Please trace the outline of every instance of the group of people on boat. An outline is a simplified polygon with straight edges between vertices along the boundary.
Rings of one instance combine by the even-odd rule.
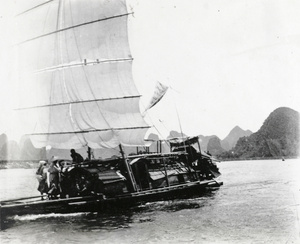
[[[36,176],[39,183],[38,187],[38,191],[41,193],[42,201],[44,198],[44,193],[50,199],[56,199],[59,194],[61,191],[60,187],[61,177],[61,173],[64,169],[64,165],[59,165],[58,162],[57,157],[53,156],[50,161],[51,162],[45,161],[40,161],[39,166],[36,172]],[[83,157],[73,149],[71,149],[71,151],[72,165],[75,166],[83,162]]]

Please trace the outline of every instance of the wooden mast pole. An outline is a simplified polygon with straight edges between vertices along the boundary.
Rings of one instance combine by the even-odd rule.
[[[161,159],[163,162],[164,169],[166,182],[167,183],[167,187],[169,187],[170,186],[168,176],[166,167],[165,160],[166,159],[162,158]]]
[[[88,152],[87,150],[88,156],[88,160],[91,161],[91,149],[88,145]]]
[[[179,115],[176,104],[175,102],[175,108],[176,112],[179,125],[181,133],[181,136],[183,139],[183,132],[181,123]],[[193,176],[191,168],[189,164],[188,156],[186,155],[187,166],[189,173],[190,177],[194,178],[194,176]],[[186,148],[186,144],[184,140],[184,138],[183,141],[184,148],[186,153],[188,153]]]
[[[199,149],[200,155],[202,155],[201,148],[199,140],[199,138],[197,138],[197,142]]]
[[[129,165],[128,166],[128,161],[125,157],[125,155],[121,144],[119,144],[119,146],[120,152],[124,161],[125,166],[128,173],[128,176],[134,192],[137,192],[137,187],[132,171]]]

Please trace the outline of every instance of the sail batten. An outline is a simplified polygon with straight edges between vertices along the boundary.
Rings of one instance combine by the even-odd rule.
[[[34,109],[46,107],[56,106],[60,106],[72,104],[81,103],[86,103],[95,102],[111,100],[126,99],[135,98],[139,98],[142,96],[140,95],[136,95],[134,96],[121,97],[107,98],[99,99],[89,100],[77,101],[64,103],[52,104],[43,105],[31,107],[16,108],[15,110],[21,110]]]
[[[17,45],[21,45],[28,42],[41,38],[51,35],[56,34],[60,32],[63,32],[68,30],[77,28],[82,26],[87,25],[93,24],[102,21],[104,21],[116,18],[118,18],[126,16],[133,14],[134,13],[125,13],[127,14],[123,14],[115,16],[108,17],[103,19],[99,19],[88,22],[77,24],[78,25],[71,26],[64,28],[58,29],[54,31],[28,39],[16,44]]]
[[[55,0],[49,0],[47,1],[42,3],[34,6],[21,12],[15,15],[17,16],[14,17],[22,16],[20,15],[25,14],[31,11],[32,11],[37,8],[41,7],[54,1],[57,1]]]
[[[133,61],[133,58],[121,58],[119,59],[114,59],[102,60],[98,59],[94,60],[84,60],[81,62],[75,62],[66,64],[62,64],[58,66],[45,68],[37,71],[33,73],[37,74],[39,73],[52,71],[75,67],[86,65],[92,65],[104,63],[116,62],[120,62]]]
[[[43,135],[55,135],[72,134],[79,134],[86,133],[99,132],[110,131],[131,130],[144,129],[148,129],[152,127],[150,126],[144,126],[140,127],[131,127],[117,128],[99,129],[89,130],[83,131],[85,130],[77,131],[59,132],[43,133],[39,133],[25,134],[28,135],[34,136]]]

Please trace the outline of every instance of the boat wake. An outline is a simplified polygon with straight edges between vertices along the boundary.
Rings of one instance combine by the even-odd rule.
[[[29,221],[41,219],[58,218],[67,218],[81,216],[89,214],[84,212],[80,212],[78,213],[68,213],[64,214],[60,213],[55,213],[43,214],[25,215],[19,216],[17,215],[13,217],[13,220],[18,221]]]

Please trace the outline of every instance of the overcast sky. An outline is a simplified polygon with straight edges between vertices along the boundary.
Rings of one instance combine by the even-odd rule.
[[[143,96],[142,103],[146,106],[151,96],[157,80],[171,87],[164,98],[155,107],[150,110],[152,121],[160,128],[162,135],[166,135],[168,130],[180,130],[179,121],[180,121],[183,132],[189,135],[216,135],[223,139],[235,125],[239,125],[243,129],[247,129],[256,132],[270,113],[278,107],[285,106],[300,111],[300,13],[300,1],[274,0],[241,0],[237,1],[229,0],[130,0],[127,5],[134,11],[134,15],[129,20],[129,35],[132,53],[134,59],[133,70],[134,78],[140,92]],[[12,10],[9,5],[9,1],[1,0],[1,19],[0,23],[1,33],[1,58],[7,59],[6,66],[10,65],[9,59],[6,55],[6,46],[12,34],[7,24],[3,19],[9,15]],[[9,92],[11,88],[7,78],[6,67],[2,65],[0,72],[1,84],[0,99],[2,111],[13,97]],[[2,112],[0,125],[4,123],[5,119]]]
[[[159,81],[174,88],[151,111],[152,117],[158,117],[163,123],[163,127],[179,130],[176,108],[178,112],[183,132],[190,134],[216,135],[223,139],[236,124],[246,130],[257,131],[271,112],[280,106],[286,106],[299,111],[300,99],[300,1],[272,0],[251,0],[247,1],[221,0],[191,0],[187,1],[177,0],[159,0],[143,1],[133,0],[129,1],[134,11],[134,16],[130,20],[130,38],[134,62],[134,76],[141,94],[145,94],[145,101],[149,100],[150,89],[154,89],[155,82]]]

